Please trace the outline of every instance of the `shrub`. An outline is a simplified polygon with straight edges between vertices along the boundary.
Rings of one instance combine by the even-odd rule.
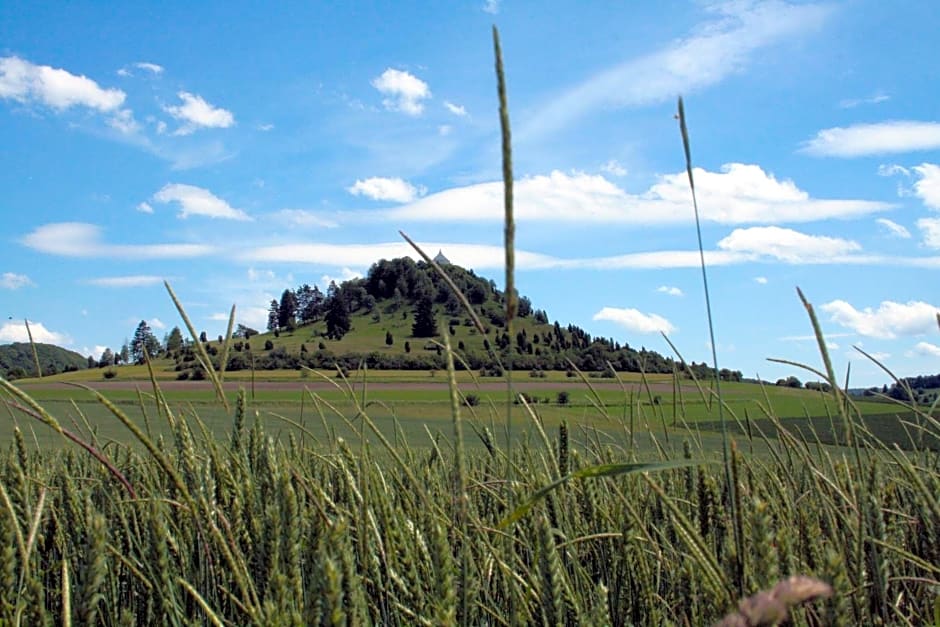
[[[264,350],[269,350],[269,351],[274,349],[274,345],[272,340],[268,339],[270,340],[266,340],[264,347]]]
[[[557,404],[564,406],[569,404],[570,396],[569,391],[562,390],[557,393],[556,400]]]
[[[480,400],[477,394],[470,393],[470,394],[465,395],[464,400],[465,405],[472,407],[478,406]]]
[[[117,376],[117,372],[114,368],[109,368],[103,372],[103,377],[106,379],[112,379],[116,377]]]

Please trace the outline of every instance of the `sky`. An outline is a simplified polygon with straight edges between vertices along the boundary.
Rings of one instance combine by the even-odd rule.
[[[199,330],[222,334],[233,303],[240,323],[264,329],[268,303],[285,289],[362,276],[376,260],[414,254],[398,233],[402,230],[428,250],[504,284],[500,140],[491,26],[500,28],[512,120],[518,288],[553,320],[575,324],[598,336],[670,354],[664,331],[688,360],[711,360],[695,222],[676,114],[678,95],[684,96],[720,365],[769,380],[803,372],[767,360],[779,357],[820,367],[821,361],[797,287],[813,302],[840,378],[851,368],[851,386],[880,385],[890,379],[858,347],[901,376],[940,372],[940,141],[938,43],[940,16],[935,0],[888,3],[879,0],[614,3],[498,0],[413,3],[375,2],[37,3],[13,1],[0,6],[0,343],[26,340],[25,318],[36,338],[98,357],[105,347],[119,348],[143,318],[160,337],[181,322],[162,283],[169,280]]]

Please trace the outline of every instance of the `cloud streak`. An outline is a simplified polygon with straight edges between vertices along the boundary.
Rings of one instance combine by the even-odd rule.
[[[202,257],[215,251],[211,246],[196,244],[143,244],[139,245],[111,244],[104,241],[101,235],[102,229],[97,225],[76,222],[49,223],[39,227],[22,238],[21,242],[28,247],[43,253],[66,257],[88,258],[165,259]]]
[[[837,127],[820,130],[815,137],[804,143],[800,151],[813,156],[849,158],[940,149],[940,123],[901,120],[870,124],[860,124],[847,127]]]
[[[697,26],[694,34],[648,55],[627,61],[601,71],[579,84],[564,91],[522,125],[519,135],[521,141],[552,133],[597,110],[646,105],[674,98],[679,93],[689,93],[709,87],[746,68],[755,52],[782,41],[789,40],[821,27],[832,10],[827,6],[774,1],[765,3],[731,2],[717,5],[713,10],[717,14],[715,18]]]

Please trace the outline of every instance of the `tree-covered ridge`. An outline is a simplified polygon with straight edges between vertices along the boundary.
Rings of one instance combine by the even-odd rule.
[[[89,364],[88,358],[77,353],[51,344],[37,343],[35,345],[43,375],[48,375],[87,368]],[[0,346],[0,373],[7,379],[12,379],[35,376],[36,372],[35,362],[30,344],[19,342]]]
[[[362,360],[372,369],[436,369],[445,367],[439,344],[441,334],[448,333],[464,367],[491,372],[510,363],[515,371],[572,370],[572,366],[587,372],[609,373],[611,367],[622,372],[669,373],[687,368],[654,351],[634,348],[611,338],[594,337],[574,324],[550,323],[547,311],[535,308],[529,298],[521,295],[512,338],[506,330],[505,296],[492,281],[451,263],[443,267],[470,303],[485,326],[485,334],[480,335],[455,294],[431,266],[406,257],[375,262],[365,277],[330,284],[326,294],[306,284],[283,292],[280,299],[269,302],[268,332],[251,341],[235,341],[227,368],[236,370],[249,367],[252,359],[256,368],[267,369],[308,367],[329,368],[336,364],[354,369]],[[705,364],[690,364],[697,376],[708,376],[710,370]],[[741,372],[722,370],[723,379],[741,380]]]

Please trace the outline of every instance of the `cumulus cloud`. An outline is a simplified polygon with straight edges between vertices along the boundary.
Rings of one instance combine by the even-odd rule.
[[[198,215],[207,217],[245,221],[253,220],[244,211],[231,207],[228,203],[212,194],[209,190],[186,184],[167,184],[153,196],[154,200],[163,203],[178,202],[181,209],[179,217],[184,219],[193,215]]]
[[[621,177],[625,176],[627,172],[626,168],[621,165],[617,160],[611,159],[601,166],[600,170],[614,176]]]
[[[876,311],[869,307],[859,310],[844,300],[836,300],[821,305],[821,310],[829,314],[832,321],[861,335],[881,339],[893,339],[899,336],[909,336],[920,335],[936,329],[936,317],[940,307],[921,301],[910,301],[906,303],[899,303],[891,301],[883,301]]]
[[[134,208],[139,212],[147,214],[153,214],[154,212],[153,207],[149,203],[145,202],[141,202]]]
[[[514,187],[516,218],[522,220],[635,224],[669,224],[692,221],[691,197],[685,172],[664,175],[647,190],[639,194],[629,193],[603,176],[576,172],[568,174],[556,170],[547,175],[530,176],[517,180]],[[814,199],[789,180],[780,180],[757,165],[733,163],[722,166],[720,173],[698,168],[694,170],[700,210],[703,220],[725,224],[806,222],[836,218],[856,217],[891,208],[891,204],[862,200]],[[501,221],[503,217],[503,184],[495,181],[448,189],[428,195],[405,206],[384,211],[381,216],[394,221]]]
[[[940,346],[928,342],[922,341],[916,344],[914,348],[914,352],[921,354],[940,358]]]
[[[922,200],[925,205],[931,209],[940,210],[940,166],[928,163],[924,163],[911,169],[920,177],[913,187],[913,193]]]
[[[666,294],[672,296],[679,297],[683,296],[683,292],[680,288],[672,286],[664,286],[657,287],[657,292]]]
[[[15,56],[0,58],[0,98],[11,99],[23,103],[38,103],[60,111],[73,107],[84,107],[103,112],[111,112],[116,110],[125,102],[126,94],[118,89],[102,88],[94,80],[46,65],[37,65]]]
[[[766,277],[762,276],[758,276],[753,278],[753,281],[761,285],[765,285],[768,283],[768,279]]]
[[[176,119],[184,123],[174,134],[179,135],[188,135],[201,128],[228,128],[235,124],[234,115],[230,111],[212,105],[199,96],[181,90],[177,95],[183,103],[179,105],[164,107],[164,110]]]
[[[338,276],[328,275],[322,275],[319,285],[325,291],[331,283],[334,282],[339,285],[345,281],[363,277],[363,275],[359,272],[344,266]]]
[[[427,83],[407,72],[390,68],[388,68],[371,82],[372,86],[385,96],[382,102],[384,107],[389,110],[401,112],[413,116],[419,116],[425,108],[422,101],[431,97],[431,93]]]
[[[131,275],[127,276],[101,277],[87,280],[86,283],[92,285],[100,287],[119,288],[146,287],[161,284],[165,278],[160,276],[148,275]]]
[[[162,330],[166,328],[166,324],[158,318],[154,317],[149,320],[148,324],[154,329]]]
[[[28,333],[25,321],[6,321],[0,329],[0,342],[29,342],[29,332],[31,332],[33,340],[38,343],[43,343],[59,345],[66,345],[71,344],[71,339],[68,335],[47,329],[41,322],[29,321],[29,331]]]
[[[656,314],[645,314],[633,308],[620,308],[604,307],[593,316],[593,320],[597,321],[601,320],[614,322],[630,331],[638,333],[663,333],[670,334],[678,330],[668,320]]]
[[[814,156],[850,158],[855,157],[940,149],[940,123],[901,120],[870,124],[859,124],[847,127],[837,127],[820,130],[815,137],[806,142],[800,151]]]
[[[27,275],[10,272],[5,272],[0,277],[0,288],[14,290],[29,286],[34,286],[33,282]]]
[[[875,220],[884,230],[887,234],[897,238],[909,239],[911,235],[908,229],[901,225],[889,219],[883,218],[879,218]]]
[[[917,225],[923,236],[923,244],[928,247],[936,249],[940,249],[940,219],[936,218],[922,218],[917,221]]]
[[[810,235],[786,228],[771,226],[736,229],[729,235],[718,242],[718,247],[723,250],[759,256],[767,256],[791,263],[811,263],[842,258],[862,248],[857,242],[838,238]]]
[[[102,229],[97,225],[75,222],[47,223],[21,238],[23,244],[37,251],[65,257],[101,258],[155,259],[188,258],[204,256],[214,251],[212,246],[193,244],[140,244],[128,245],[106,243],[101,236]]]
[[[358,180],[346,191],[357,196],[365,196],[374,200],[390,201],[402,203],[408,203],[425,194],[427,188],[414,186],[401,178],[372,177],[364,180]]]
[[[834,9],[826,4],[797,4],[779,2],[732,2],[710,3],[710,9],[716,16],[693,27],[693,35],[679,40],[653,53],[609,67],[553,97],[549,104],[536,111],[520,126],[519,140],[550,134],[595,111],[621,107],[645,105],[672,99],[679,93],[687,94],[712,86],[745,69],[757,51],[778,43],[791,41],[819,28]]]

